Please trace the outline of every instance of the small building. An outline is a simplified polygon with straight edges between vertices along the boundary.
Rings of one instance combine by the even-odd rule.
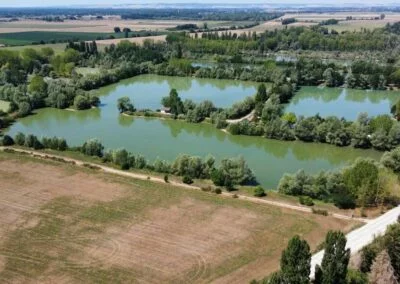
[[[160,111],[162,113],[166,114],[170,114],[171,112],[171,108],[169,107],[162,107]]]

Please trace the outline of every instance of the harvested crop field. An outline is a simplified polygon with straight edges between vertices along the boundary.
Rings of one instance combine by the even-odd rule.
[[[90,19],[82,20],[66,20],[63,22],[51,22],[51,23],[40,20],[20,19],[19,21],[11,22],[4,22],[0,23],[0,33],[26,32],[31,31],[70,32],[89,33],[111,33],[114,31],[114,27],[127,28],[136,31],[144,30],[151,31],[164,31],[169,28],[173,28],[178,25],[187,24],[195,24],[199,26],[202,26],[204,22],[200,21],[170,20],[123,20],[119,19],[89,20]],[[220,21],[207,21],[210,28],[217,27],[226,27],[232,25],[232,22]]]
[[[108,175],[92,170],[52,161],[44,161],[18,154],[0,152],[0,282],[11,283],[134,283],[202,283],[206,282],[225,283],[245,283],[254,278],[261,278],[278,268],[281,251],[291,236],[298,233],[315,246],[320,243],[329,229],[340,229],[348,231],[355,225],[351,222],[318,215],[307,214],[218,196],[203,192],[175,188],[167,184],[160,184]]]

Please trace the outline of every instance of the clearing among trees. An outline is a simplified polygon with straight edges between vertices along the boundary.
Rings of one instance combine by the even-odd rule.
[[[214,195],[204,192],[175,188],[168,184],[159,184],[114,176],[57,162],[41,160],[22,155],[0,152],[0,159],[0,223],[0,282],[4,281],[24,283],[43,282],[69,283],[74,282],[94,283],[105,282],[154,282],[165,283],[190,282],[245,283],[255,278],[261,278],[278,268],[281,251],[293,235],[299,234],[315,247],[322,241],[329,229],[351,230],[356,223],[318,215],[306,214]]]

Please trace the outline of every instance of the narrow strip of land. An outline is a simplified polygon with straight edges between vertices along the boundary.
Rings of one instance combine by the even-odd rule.
[[[356,253],[365,246],[372,242],[375,237],[379,235],[384,234],[388,226],[397,222],[398,218],[400,215],[400,205],[373,220],[371,220],[365,225],[353,231],[346,235],[347,241],[346,248],[350,249],[352,253]],[[311,277],[314,277],[316,264],[321,265],[324,253],[323,250],[312,256],[311,265]]]
[[[75,159],[62,156],[35,151],[9,147],[0,147],[0,151],[11,150],[21,153],[23,153],[42,158],[50,158],[61,159],[67,162],[71,162],[78,166],[89,166],[94,167],[104,172],[132,178],[160,183],[165,183],[164,179],[156,176],[120,170],[95,163],[90,163]],[[308,207],[289,204],[284,202],[268,200],[234,193],[222,192],[221,195],[228,197],[236,197],[236,198],[259,204],[265,204],[279,207],[303,212],[308,213],[312,213],[312,209]],[[365,223],[370,222],[370,220],[362,218],[357,218],[335,213],[330,213],[329,215],[335,218],[346,220],[353,220]],[[197,190],[201,190],[201,187],[196,186],[183,183],[184,182],[168,181],[171,185],[183,188]]]
[[[254,113],[256,111],[252,110],[250,113],[245,116],[242,117],[237,119],[229,119],[225,121],[228,123],[238,123],[244,120],[252,121],[251,120],[253,119]]]

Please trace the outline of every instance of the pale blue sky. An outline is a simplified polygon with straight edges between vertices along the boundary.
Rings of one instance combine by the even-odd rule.
[[[102,6],[106,5],[109,6],[121,4],[138,4],[161,3],[211,3],[215,4],[232,3],[250,3],[269,4],[267,3],[276,4],[281,4],[288,3],[299,4],[304,3],[309,5],[315,4],[319,5],[328,4],[334,4],[336,5],[358,3],[366,5],[381,5],[399,3],[395,0],[285,0],[271,0],[267,1],[263,0],[220,0],[216,2],[215,0],[201,0],[203,1],[195,0],[134,0],[136,1],[128,0],[57,0],[0,0],[0,7],[19,6],[55,6],[78,5],[98,5]]]

